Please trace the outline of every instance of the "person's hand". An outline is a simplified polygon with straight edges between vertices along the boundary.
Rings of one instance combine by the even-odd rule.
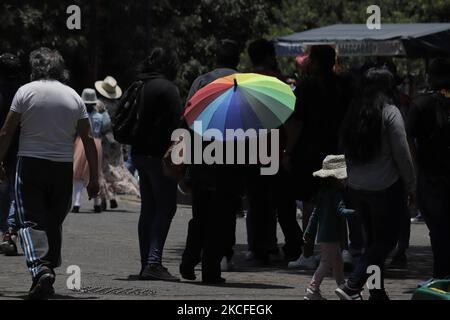
[[[309,234],[305,234],[303,238],[304,242],[305,244],[306,242],[306,244],[311,242],[311,236]]]
[[[87,187],[87,190],[89,198],[90,199],[96,198],[99,194],[100,189],[98,180],[94,180],[90,181]]]

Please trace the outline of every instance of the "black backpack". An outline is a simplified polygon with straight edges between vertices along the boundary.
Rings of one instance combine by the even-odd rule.
[[[132,145],[136,140],[138,135],[140,123],[140,100],[142,95],[141,92],[144,85],[144,81],[136,81],[126,90],[119,102],[115,116],[112,122],[112,128],[115,140],[122,144]]]

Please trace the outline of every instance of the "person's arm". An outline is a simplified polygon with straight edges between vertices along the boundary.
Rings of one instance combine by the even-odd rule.
[[[307,85],[300,81],[295,91],[296,99],[296,103],[294,112],[290,118],[287,121],[284,126],[286,134],[286,140],[285,151],[283,159],[283,165],[288,171],[291,167],[291,156],[293,151],[302,132],[304,120],[306,116],[309,103],[307,93],[304,92],[308,90]]]
[[[353,215],[357,212],[353,209],[351,209],[347,208],[342,198],[339,200],[338,201],[338,206],[337,204],[338,209],[338,213],[342,216],[346,217],[349,216]]]
[[[99,191],[98,160],[98,155],[95,143],[91,133],[91,129],[89,119],[85,118],[78,121],[78,129],[77,127],[78,134],[82,140],[85,151],[86,157],[89,167],[90,179],[89,183],[87,187],[88,194],[90,198],[94,198],[98,196]]]
[[[420,131],[421,122],[422,118],[419,107],[418,107],[413,100],[410,104],[408,113],[406,117],[405,126],[407,134],[408,142],[416,172],[417,175],[417,149],[416,145],[415,140],[417,136],[417,131]]]
[[[13,111],[10,111],[8,114],[4,124],[0,131],[0,163],[2,163],[9,148],[12,140],[19,127],[21,116],[21,114]]]
[[[390,145],[394,160],[398,168],[400,175],[404,182],[408,194],[412,196],[416,190],[416,178],[415,171],[406,133],[404,122],[400,112],[395,106],[387,117],[387,128],[390,141]]]
[[[318,207],[316,206],[313,211],[311,215],[304,233],[304,240],[306,241],[310,241],[314,239],[311,239],[316,233],[317,232],[319,216]]]

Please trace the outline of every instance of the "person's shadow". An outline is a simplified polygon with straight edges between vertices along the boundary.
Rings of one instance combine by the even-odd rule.
[[[83,296],[69,295],[59,294],[55,294],[47,298],[41,300],[97,300],[98,298],[99,297],[89,296]],[[18,295],[6,295],[2,293],[0,293],[0,297],[22,300],[30,300],[27,294],[25,293],[21,293]]]
[[[255,289],[293,289],[294,287],[289,286],[275,285],[260,283],[253,283],[233,282],[229,282],[214,284],[207,284],[200,282],[186,281],[180,280],[182,281],[177,281],[172,283],[180,283],[189,285],[206,286],[228,287],[231,288]],[[119,278],[113,279],[119,281],[141,281],[138,275],[130,275],[126,278]]]

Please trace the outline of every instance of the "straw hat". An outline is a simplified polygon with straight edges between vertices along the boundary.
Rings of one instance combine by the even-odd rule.
[[[117,85],[117,81],[112,77],[111,76],[107,76],[103,81],[99,81],[95,82],[95,87],[98,92],[103,96],[110,99],[119,99],[122,95],[122,89]]]
[[[324,160],[322,169],[313,173],[314,177],[324,178],[333,177],[337,179],[346,179],[347,175],[346,164],[344,155],[328,155]]]
[[[97,97],[95,90],[90,88],[87,88],[82,91],[82,93],[81,98],[85,104],[96,104],[98,100]]]

